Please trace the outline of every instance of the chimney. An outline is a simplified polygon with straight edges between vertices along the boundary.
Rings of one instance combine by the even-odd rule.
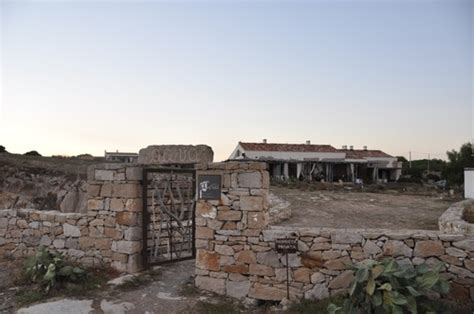
[[[267,139],[263,139],[262,143],[263,141],[263,144],[267,144]]]
[[[352,152],[353,149],[353,145],[350,145],[349,147]]]
[[[363,150],[367,151],[367,146],[363,146]]]
[[[306,145],[310,145],[311,144],[310,140],[306,140]]]

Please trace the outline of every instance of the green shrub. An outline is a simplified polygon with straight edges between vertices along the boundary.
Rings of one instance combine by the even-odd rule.
[[[443,294],[448,293],[449,287],[448,282],[440,277],[439,272],[443,265],[442,263],[430,270],[426,264],[419,265],[416,268],[410,265],[400,265],[392,257],[379,262],[375,261],[370,261],[363,265],[354,266],[355,273],[355,277],[349,289],[349,295],[344,301],[342,306],[338,306],[334,304],[330,304],[327,309],[329,313],[401,313],[436,312],[432,302],[428,299],[427,295],[433,292]]]
[[[28,280],[34,283],[37,283],[44,287],[46,293],[59,282],[77,282],[85,278],[86,274],[82,268],[69,265],[65,262],[62,254],[55,252],[50,252],[43,247],[40,247],[35,255],[27,259],[25,265],[25,274]]]

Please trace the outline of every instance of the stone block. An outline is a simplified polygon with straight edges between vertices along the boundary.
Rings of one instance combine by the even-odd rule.
[[[110,210],[118,212],[123,211],[125,207],[125,200],[121,198],[112,198],[110,201]]]
[[[227,255],[232,256],[234,255],[234,251],[232,247],[227,245],[215,245],[214,250],[216,252],[222,255]]]
[[[79,246],[82,250],[86,250],[90,248],[94,247],[94,239],[88,237],[83,236],[79,238]]]
[[[197,201],[195,212],[196,210],[196,216],[199,217],[214,219],[217,217],[217,208],[213,206],[209,203],[204,201],[199,201],[198,203]]]
[[[294,278],[295,281],[300,282],[306,283],[310,283],[310,274],[311,272],[309,268],[306,268],[302,267],[304,268],[299,268],[295,270],[294,270],[293,274]]]
[[[53,244],[54,248],[58,249],[62,249],[65,248],[65,240],[63,239],[55,239],[53,242]]]
[[[111,245],[112,241],[111,239],[104,238],[100,238],[95,240],[95,246],[97,249],[104,250],[109,250],[111,249]]]
[[[324,283],[319,283],[321,284],[315,284],[313,288],[305,292],[304,297],[305,295],[305,299],[317,300],[321,300],[329,297],[329,291],[327,287]]]
[[[269,266],[258,264],[250,264],[249,267],[249,272],[251,275],[268,276],[274,276],[275,274],[273,268]]]
[[[112,194],[114,197],[129,198],[136,198],[140,197],[140,185],[138,184],[126,183],[122,184],[114,184],[113,186],[113,190]]]
[[[454,242],[453,243],[454,246],[471,252],[474,251],[474,239],[467,239],[465,240]]]
[[[334,289],[343,289],[348,288],[352,281],[353,281],[354,277],[353,271],[349,270],[348,270],[346,271],[345,271],[339,275],[329,283],[329,288]]]
[[[397,257],[398,256],[402,256],[411,257],[412,255],[413,250],[409,247],[402,241],[396,240],[390,240],[385,243],[385,244],[383,248],[383,254],[387,256]]]
[[[114,178],[114,171],[112,170],[102,170],[96,169],[95,172],[95,180],[100,181],[112,181]]]
[[[64,224],[63,225],[63,232],[66,237],[79,237],[81,236],[81,232],[79,228],[75,226],[66,223]]]
[[[265,228],[268,224],[268,214],[263,212],[249,212],[248,214],[247,223],[248,227],[252,229],[261,229]]]
[[[196,227],[196,239],[213,239],[214,235],[214,230],[210,228],[206,227]]]
[[[240,299],[246,297],[248,294],[250,289],[251,283],[250,281],[232,281],[228,280],[226,283],[226,295],[235,298]]]
[[[254,252],[249,250],[244,250],[237,253],[235,258],[237,262],[237,263],[241,263],[252,264],[257,263],[257,259]]]
[[[142,210],[142,199],[138,198],[134,199],[127,199],[125,206],[125,210],[128,211],[137,212],[141,212]]]
[[[310,278],[311,283],[315,284],[316,283],[324,282],[325,280],[325,275],[319,272],[316,272],[312,274]]]
[[[197,249],[196,260],[196,267],[203,269],[215,271],[219,271],[220,269],[220,256],[218,253],[209,251],[202,249]]]
[[[420,241],[416,242],[414,252],[414,256],[420,257],[439,256],[443,255],[445,251],[443,245],[441,241],[436,241],[429,240],[425,241]]]
[[[240,209],[244,211],[261,211],[264,209],[264,205],[263,198],[260,196],[241,196],[240,201]]]
[[[101,199],[88,199],[87,204],[88,211],[89,210],[103,210],[104,208],[104,201]]]
[[[101,185],[89,184],[87,186],[87,193],[89,198],[92,197],[98,197],[100,195],[100,191]]]
[[[284,290],[273,287],[266,285],[261,284],[257,282],[251,288],[249,293],[249,297],[260,300],[279,301],[286,297],[286,291]]]
[[[111,183],[104,183],[102,186],[100,194],[101,197],[110,197],[112,196],[113,184]]]
[[[40,245],[42,246],[46,246],[47,248],[47,246],[51,245],[52,242],[48,235],[43,235],[40,240]]]
[[[223,221],[240,221],[242,217],[242,213],[241,211],[231,210],[219,210],[217,215],[217,219]]]
[[[118,241],[113,241],[112,244],[112,251],[120,253],[129,254],[139,253],[141,249],[141,241],[127,241],[122,240]]]
[[[369,240],[364,244],[363,249],[363,251],[367,257],[372,257],[382,253],[382,251],[379,246],[376,245],[374,241]]]
[[[138,167],[127,167],[126,170],[126,179],[129,180],[142,180],[143,169]]]
[[[269,251],[267,252],[263,252],[257,253],[257,261],[258,263],[276,268],[281,266],[278,254],[274,251]]]
[[[464,251],[460,249],[452,247],[448,247],[447,249],[446,247],[446,254],[450,255],[451,256],[465,258],[467,255],[468,254]]]
[[[362,241],[362,236],[359,234],[355,233],[351,233],[342,231],[338,231],[338,232],[331,233],[331,239],[333,244],[354,244],[361,243]]]
[[[141,227],[130,227],[124,230],[124,239],[127,240],[135,241],[136,240],[141,240],[143,231]]]
[[[138,214],[134,212],[128,212],[124,211],[122,212],[117,212],[116,217],[116,223],[120,225],[132,226],[136,226],[138,223]]]
[[[225,285],[226,279],[208,277],[202,276],[196,276],[195,280],[195,284],[197,288],[213,292],[217,294],[224,295],[226,291],[225,289]]]
[[[262,186],[262,176],[260,172],[245,172],[243,173],[239,173],[237,177],[238,187],[245,188],[261,188]]]
[[[65,247],[71,249],[79,249],[79,239],[81,238],[67,238],[65,242]]]
[[[343,270],[348,268],[351,264],[351,259],[347,256],[346,256],[338,259],[326,261],[324,264],[324,267],[330,270]]]
[[[226,272],[231,273],[248,274],[249,272],[249,265],[245,264],[240,264],[236,265],[227,265],[222,267],[222,270]]]

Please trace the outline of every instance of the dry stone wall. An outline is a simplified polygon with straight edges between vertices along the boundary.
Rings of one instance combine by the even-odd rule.
[[[12,254],[17,257],[31,255],[41,245],[63,253],[70,259],[78,262],[87,266],[109,265],[120,271],[133,273],[141,268],[140,262],[141,242],[141,180],[142,168],[127,166],[120,164],[105,164],[92,166],[88,170],[88,190],[87,213],[63,213],[56,211],[42,211],[30,209],[10,210],[0,210],[0,254]]]
[[[265,165],[260,163],[211,163],[201,167],[200,174],[222,174],[223,182],[221,199],[217,201],[198,200],[196,211],[196,239],[197,254],[195,275],[195,285],[199,288],[232,297],[279,301],[286,297],[286,259],[275,251],[275,239],[289,236],[298,238],[298,253],[289,255],[290,279],[290,298],[301,298],[320,299],[346,291],[353,277],[353,272],[346,266],[356,263],[362,263],[368,259],[378,259],[390,256],[405,264],[416,265],[426,262],[429,266],[439,262],[444,263],[443,276],[451,281],[451,291],[449,298],[460,300],[474,300],[474,238],[468,235],[421,230],[347,229],[268,227],[269,221],[267,200],[269,180]]]

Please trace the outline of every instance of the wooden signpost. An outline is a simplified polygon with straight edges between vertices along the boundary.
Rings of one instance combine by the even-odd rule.
[[[287,297],[288,301],[290,299],[289,292],[289,269],[288,254],[296,253],[298,248],[297,242],[298,243],[296,238],[280,238],[275,240],[275,248],[277,252],[278,253],[287,255],[286,256],[286,264],[287,286]]]

